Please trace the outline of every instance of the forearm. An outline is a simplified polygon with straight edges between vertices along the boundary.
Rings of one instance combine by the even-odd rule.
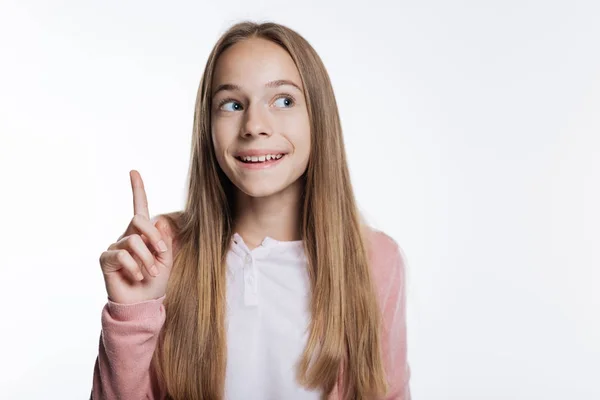
[[[163,298],[129,305],[114,303],[109,300],[102,311],[102,330],[99,343],[99,350],[94,369],[92,396],[93,400],[132,399],[157,399],[161,397],[153,388],[157,385],[152,380],[150,368],[152,359],[160,331],[165,321],[165,310],[162,304]]]

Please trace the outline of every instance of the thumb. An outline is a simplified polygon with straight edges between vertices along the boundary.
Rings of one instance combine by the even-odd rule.
[[[175,258],[174,241],[174,233],[171,228],[169,223],[165,220],[160,220],[156,222],[155,226],[159,231],[161,235],[162,239],[165,243],[167,248],[167,251],[163,253],[158,253],[156,256],[158,261],[159,261],[168,268],[172,267]]]
[[[155,225],[157,229],[158,229],[169,250],[171,250],[173,241],[173,233],[169,223],[164,219],[159,219],[156,223]]]

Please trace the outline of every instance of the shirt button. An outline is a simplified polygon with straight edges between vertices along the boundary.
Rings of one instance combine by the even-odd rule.
[[[254,281],[254,279],[252,275],[250,275],[247,280],[248,282],[248,284],[253,285]]]
[[[249,264],[251,263],[252,259],[251,255],[247,255],[245,259],[246,263]]]

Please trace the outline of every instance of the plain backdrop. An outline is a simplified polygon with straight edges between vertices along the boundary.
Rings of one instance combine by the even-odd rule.
[[[0,10],[0,324],[0,397],[4,399],[84,399],[89,395],[100,330],[100,312],[107,299],[97,257],[123,232],[133,213],[128,170],[139,169],[145,181],[152,215],[183,208],[196,90],[210,49],[229,25],[244,19],[279,22],[299,31],[316,49],[327,67],[338,100],[354,187],[361,209],[374,226],[395,238],[407,257],[408,334],[413,400],[600,399],[600,69],[600,1],[564,1],[236,1],[1,1]]]

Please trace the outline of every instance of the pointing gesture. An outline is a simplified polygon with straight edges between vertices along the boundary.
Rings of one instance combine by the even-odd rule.
[[[173,263],[173,233],[167,219],[159,216],[154,222],[150,219],[147,199],[142,178],[138,171],[132,170],[130,176],[133,195],[133,201],[134,215],[123,235],[105,251],[100,255],[100,263],[109,299],[117,303],[128,304],[159,298],[165,294],[168,280]]]
[[[143,181],[138,171],[132,170],[130,173],[130,177],[133,195],[134,215],[140,215],[150,219],[149,216],[148,204],[144,186]]]

